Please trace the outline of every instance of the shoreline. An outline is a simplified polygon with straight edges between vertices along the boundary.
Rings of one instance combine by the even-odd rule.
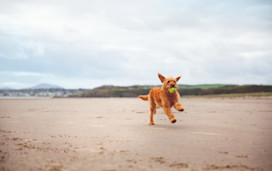
[[[203,95],[181,95],[180,98],[248,98],[261,97],[272,98],[272,92],[258,92],[256,93],[239,93],[225,94],[221,94]],[[75,99],[79,99],[98,98],[119,98],[138,98],[136,97],[62,97],[58,96],[54,97],[47,97],[31,96],[27,97],[15,96],[0,96],[0,99],[38,99]]]

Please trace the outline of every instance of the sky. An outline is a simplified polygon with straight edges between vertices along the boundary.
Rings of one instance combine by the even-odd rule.
[[[103,85],[133,85],[160,84],[157,74],[158,72],[165,76],[177,76],[181,75],[180,84],[210,84],[214,83],[231,84],[257,84],[272,85],[272,0],[229,0],[225,1],[211,0],[86,0],[0,0],[0,87],[7,87],[19,89],[33,86],[40,83],[56,84],[65,88],[92,88]]]

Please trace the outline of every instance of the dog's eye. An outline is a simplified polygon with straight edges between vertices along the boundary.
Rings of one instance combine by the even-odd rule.
[[[176,83],[176,81],[173,82]]]
[[[168,84],[170,81],[167,81]]]

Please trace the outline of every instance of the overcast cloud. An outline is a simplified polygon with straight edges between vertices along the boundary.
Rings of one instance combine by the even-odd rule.
[[[236,84],[272,84],[272,1],[258,0],[232,0],[226,1],[210,0],[206,1],[188,0],[92,0],[70,1],[64,0],[52,1],[30,0],[0,0],[0,87],[22,88],[45,82],[69,88],[91,88],[102,85],[160,84],[157,74],[158,71],[164,75],[182,76],[180,83],[187,84],[219,83]]]

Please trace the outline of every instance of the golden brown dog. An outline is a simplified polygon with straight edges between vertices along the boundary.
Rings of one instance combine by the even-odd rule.
[[[149,123],[150,125],[154,125],[153,115],[156,114],[156,108],[158,108],[162,107],[165,113],[168,117],[171,123],[175,123],[177,121],[176,120],[171,110],[172,105],[175,109],[179,111],[184,111],[184,109],[181,104],[179,99],[180,97],[178,91],[171,92],[169,89],[174,88],[178,89],[177,81],[179,80],[181,76],[174,78],[172,77],[166,78],[159,73],[158,74],[158,75],[160,79],[163,84],[162,87],[155,87],[151,89],[148,95],[143,95],[137,96],[143,100],[149,101],[150,115]]]

